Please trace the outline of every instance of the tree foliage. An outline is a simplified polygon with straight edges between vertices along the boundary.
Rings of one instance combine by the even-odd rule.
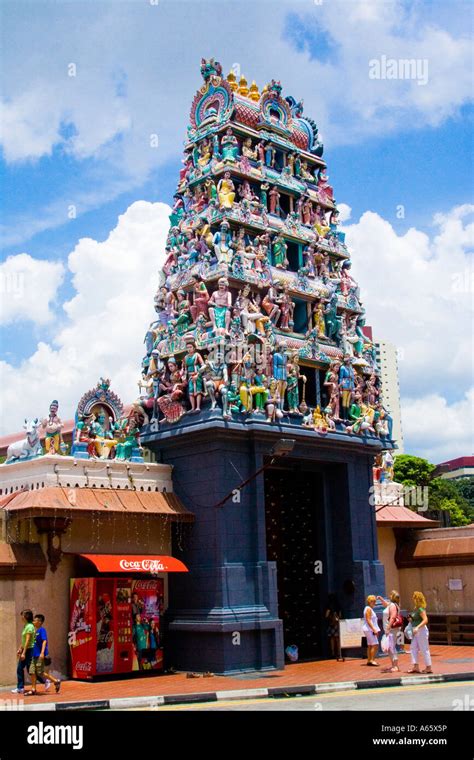
[[[430,512],[445,511],[449,512],[450,522],[452,527],[466,525],[474,521],[474,478],[465,479],[468,483],[458,480],[439,478],[432,478],[436,466],[427,460],[419,457],[408,455],[400,455],[395,458],[394,467],[394,480],[406,486],[428,486],[428,508]]]

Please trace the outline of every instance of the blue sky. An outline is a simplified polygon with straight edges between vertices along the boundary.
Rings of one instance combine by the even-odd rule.
[[[469,78],[471,40],[466,36],[473,4],[452,0],[448,14],[444,2],[399,2],[395,0],[355,0],[271,2],[184,2],[173,0],[122,2],[6,2],[2,3],[4,124],[0,165],[3,198],[1,212],[2,260],[12,257],[31,283],[29,267],[34,267],[37,286],[26,299],[7,302],[0,329],[4,379],[32,372],[39,345],[45,344],[57,361],[73,323],[68,303],[78,295],[83,238],[104,245],[133,202],[169,203],[174,192],[191,100],[200,83],[199,58],[215,55],[227,71],[235,64],[261,87],[272,77],[281,80],[285,93],[305,100],[305,112],[317,121],[325,144],[325,158],[337,201],[353,210],[347,224],[355,241],[354,266],[369,305],[387,279],[382,245],[375,264],[367,271],[358,239],[368,246],[365,228],[379,218],[388,224],[397,246],[413,246],[422,260],[438,257],[437,238],[444,235],[454,247],[457,269],[445,273],[451,280],[472,265],[468,245],[473,172],[473,114]],[[433,357],[426,358],[431,377],[422,384],[416,362],[401,368],[402,393],[410,404],[425,402],[431,392],[447,414],[465,399],[472,380],[458,356],[462,348],[454,323],[445,336],[452,349],[451,372],[443,379],[433,377]],[[427,60],[429,82],[372,80],[368,76],[369,61],[383,57]],[[394,331],[387,298],[386,309],[373,303],[381,336],[403,345],[407,334]],[[90,286],[85,301],[92,311],[106,306]],[[419,327],[419,340],[429,344],[438,327],[432,324]],[[413,436],[413,446],[419,451],[429,451],[421,438]],[[68,399],[72,380],[57,380]],[[441,310],[439,330],[445,335],[447,318]],[[68,258],[78,245],[76,271]],[[150,147],[150,134],[159,136],[159,148]],[[146,324],[137,325],[137,335],[142,335]],[[41,310],[33,301],[46,299]],[[37,400],[46,389],[39,383]],[[156,270],[161,256],[156,250]],[[6,427],[14,423],[8,414]]]

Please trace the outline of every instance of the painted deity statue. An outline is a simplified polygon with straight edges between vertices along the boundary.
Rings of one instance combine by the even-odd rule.
[[[190,413],[198,413],[200,409],[202,397],[204,390],[201,368],[204,367],[204,361],[200,353],[196,351],[196,346],[194,340],[190,340],[186,342],[187,353],[183,360],[183,376],[187,383],[188,394],[191,405]]]
[[[228,170],[222,179],[218,182],[217,189],[218,198],[220,207],[226,209],[231,209],[235,199],[235,186],[231,179],[231,174]]]
[[[330,298],[327,304],[324,312],[325,322],[325,333],[328,338],[335,341],[338,337],[341,329],[341,321],[337,314],[337,309],[338,303],[337,294],[334,293]]]
[[[242,155],[249,159],[257,160],[257,150],[252,147],[252,137],[248,137],[244,139],[242,147]]]
[[[288,247],[282,234],[279,234],[276,238],[273,244],[273,251],[274,263],[277,268],[286,269],[288,266],[287,251]]]
[[[161,394],[157,400],[157,404],[164,416],[166,421],[172,423],[177,422],[185,412],[183,401],[186,386],[182,374],[179,369],[175,357],[169,356],[167,363],[166,373],[163,376],[160,383],[160,392]]]
[[[318,194],[325,200],[333,200],[333,189],[328,183],[328,177],[325,173],[324,169],[321,168],[318,173],[318,178],[317,182]]]
[[[247,382],[242,384],[240,391],[241,401],[247,413],[254,411],[258,414],[264,414],[265,404],[268,397],[268,390],[266,382],[266,378],[260,368],[256,368],[253,366]]]
[[[248,181],[249,180],[244,180],[238,189],[239,194],[241,198],[250,202],[251,203],[257,202],[258,200],[257,196],[253,192]]]
[[[235,162],[238,156],[239,148],[237,138],[233,135],[232,128],[228,127],[221,141],[221,154],[223,162]]]
[[[274,167],[275,161],[275,150],[270,142],[264,144],[265,165],[269,167]]]
[[[196,323],[200,315],[203,315],[207,320],[208,316],[208,309],[209,293],[205,283],[201,277],[195,274],[192,279],[193,302],[190,308],[193,322]]]
[[[204,366],[203,374],[204,376],[204,387],[211,400],[211,410],[215,409],[217,405],[217,396],[219,396],[222,402],[223,417],[228,418],[231,416],[229,412],[228,393],[228,387],[229,381],[227,365],[222,351],[218,351],[214,359],[208,358]]]
[[[325,217],[324,212],[318,203],[315,210],[314,224],[313,225],[316,231],[321,238],[325,238],[330,228],[326,221]]]
[[[266,422],[273,423],[279,421],[283,416],[283,412],[282,408],[283,404],[279,389],[279,381],[273,378],[270,381],[266,380],[266,385],[268,389],[268,395],[265,401]]]
[[[331,408],[332,417],[337,421],[339,420],[340,408],[339,383],[339,372],[341,365],[338,361],[331,363],[329,368],[326,373],[323,385],[328,390],[328,404]]]
[[[301,160],[300,171],[300,176],[304,179],[310,182],[314,183],[314,177],[311,173],[309,169],[307,161],[303,160],[302,162]]]
[[[373,426],[374,410],[369,406],[363,402],[360,392],[356,391],[350,408],[348,417],[352,424],[345,428],[348,433],[355,433],[357,434],[367,432],[375,433],[375,430]]]
[[[289,413],[301,416],[299,408],[300,401],[299,396],[299,380],[301,379],[303,383],[306,383],[307,379],[305,375],[301,374],[298,362],[296,357],[294,357],[289,365],[289,369],[286,389]]]
[[[202,168],[207,166],[212,157],[212,153],[211,144],[208,139],[204,139],[199,146],[196,146],[194,154],[194,162],[195,166],[199,166]]]
[[[340,291],[343,296],[347,297],[351,294],[354,294],[357,299],[359,295],[359,286],[350,273],[351,266],[351,262],[347,261],[344,261],[341,270]]]
[[[242,321],[243,328],[246,333],[252,332],[252,328],[262,335],[266,335],[264,325],[270,318],[264,315],[260,308],[260,303],[255,301],[255,298],[251,298],[251,290],[248,283],[240,293],[234,305],[239,309]]]
[[[215,334],[229,333],[232,303],[232,296],[228,286],[228,280],[222,276],[218,281],[218,289],[213,292],[208,302],[208,309]]]
[[[107,428],[105,410],[101,408],[98,414],[91,423],[89,427],[91,437],[93,437],[96,456],[101,459],[109,459],[112,451],[117,446],[117,441],[113,436],[111,428],[113,422],[112,418],[109,418],[109,425]]]
[[[270,213],[275,215],[280,216],[280,194],[277,187],[274,185],[269,192],[270,204]]]
[[[176,331],[178,335],[183,335],[188,329],[191,322],[191,305],[187,293],[183,289],[177,290],[177,317],[175,321]]]
[[[355,386],[355,376],[351,358],[351,356],[344,356],[343,364],[340,368],[339,373],[339,386],[341,394],[342,420],[347,420],[349,416],[349,412],[352,396]]]
[[[214,234],[213,241],[214,251],[219,264],[224,264],[228,266],[231,264],[233,251],[233,239],[230,230],[229,224],[225,219],[220,226],[220,230]]]
[[[313,310],[314,326],[317,329],[318,337],[325,337],[326,332],[326,328],[324,316],[324,305],[322,301],[319,301],[315,306]]]
[[[134,412],[129,417],[120,421],[119,425],[120,435],[120,439],[117,444],[115,457],[117,461],[124,461],[128,460],[132,457],[133,451],[137,446],[140,450],[142,448],[140,444],[140,430],[139,423]]]
[[[293,302],[289,293],[289,286],[285,282],[280,288],[280,292],[278,298],[278,302],[281,312],[279,328],[285,331],[291,331],[294,325],[293,318],[295,303]]]
[[[276,349],[273,355],[273,376],[277,382],[277,389],[279,397],[279,408],[283,409],[284,398],[288,380],[288,358],[285,349],[284,344],[280,342],[281,343],[277,343]]]
[[[268,192],[270,188],[270,185],[266,182],[262,182],[260,185],[260,202],[266,211],[268,208]]]
[[[269,287],[267,292],[262,301],[262,306],[264,310],[274,325],[276,325],[281,315],[281,310],[277,302],[278,297],[277,290],[273,284],[269,286]]]
[[[207,197],[208,203],[213,203],[217,201],[217,189],[214,181],[209,177],[205,180],[204,185]]]
[[[57,413],[59,408],[59,404],[57,400],[53,400],[50,405],[49,410],[49,416],[41,421],[41,425],[45,432],[45,454],[54,454],[63,453],[64,446],[61,432],[64,425]]]

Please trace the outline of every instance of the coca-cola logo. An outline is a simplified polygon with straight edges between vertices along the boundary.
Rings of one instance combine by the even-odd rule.
[[[76,664],[76,670],[78,671],[91,672],[92,670],[92,663],[90,662],[80,662]]]
[[[155,572],[164,571],[165,567],[161,561],[152,559],[135,560],[131,560],[121,559],[119,565],[122,570],[132,570],[150,572]]]

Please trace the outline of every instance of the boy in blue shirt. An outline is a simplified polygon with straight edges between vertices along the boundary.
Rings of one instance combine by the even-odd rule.
[[[25,696],[36,695],[36,683],[38,677],[45,677],[54,683],[56,693],[59,693],[61,681],[45,671],[45,667],[44,658],[49,656],[48,647],[48,640],[47,633],[43,625],[45,619],[43,614],[36,614],[33,621],[35,629],[35,638],[33,648],[33,652],[29,671],[32,684],[31,690],[25,692]]]

